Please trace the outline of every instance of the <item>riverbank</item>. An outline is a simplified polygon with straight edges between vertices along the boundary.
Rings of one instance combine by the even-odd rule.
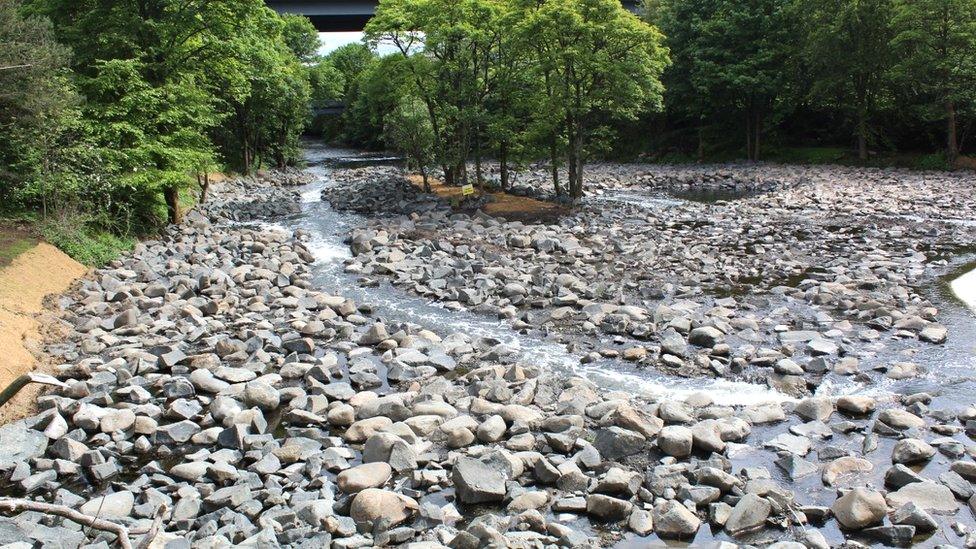
[[[703,545],[722,540],[763,545],[826,547],[849,539],[890,544],[948,538],[963,546],[973,522],[964,494],[976,468],[964,430],[976,411],[929,408],[930,394],[793,397],[746,380],[686,378],[651,372],[649,353],[633,363],[607,352],[591,361],[577,349],[591,343],[644,341],[639,330],[614,333],[542,326],[514,309],[526,327],[498,321],[498,312],[459,299],[437,306],[409,294],[435,278],[397,284],[397,269],[362,271],[367,256],[394,263],[397,243],[417,236],[430,240],[420,258],[436,269],[447,254],[481,262],[444,281],[517,269],[522,247],[495,239],[503,222],[482,216],[451,215],[441,202],[393,182],[390,188],[336,167],[338,152],[312,150],[306,178],[226,181],[213,189],[212,200],[184,223],[94,273],[63,299],[70,336],[49,349],[68,388],[39,399],[40,415],[0,429],[0,464],[8,495],[25,495],[106,517],[139,532],[161,516],[162,540],[187,539],[192,546],[377,546],[436,547],[635,546],[681,540]],[[523,286],[547,276],[542,259],[568,269],[584,256],[566,249],[574,243],[560,232],[580,220],[566,217],[556,226],[522,226],[541,268]],[[740,305],[723,301],[696,308],[670,307],[672,315],[655,320],[656,309],[643,321],[637,304],[617,303],[613,314],[652,327],[699,329]],[[78,526],[49,517],[41,531],[37,513],[27,512],[0,524],[25,540],[48,536],[74,547],[87,539]],[[612,254],[632,262],[636,252],[607,241],[599,271],[576,290],[577,302],[530,307],[535,295],[523,300],[529,312],[584,308],[587,288],[617,281]],[[739,347],[729,334],[725,346],[686,341],[686,353],[723,365]],[[486,249],[436,233],[450,220],[459,238],[477,234]],[[343,205],[358,207],[367,217],[338,210]],[[636,226],[648,237],[672,235]],[[663,392],[642,391],[651,379]],[[383,178],[398,178],[396,171],[377,171]],[[674,282],[679,301],[689,293]],[[497,271],[492,261],[510,262]]]
[[[46,338],[44,331],[57,330],[55,306],[44,299],[48,296],[55,296],[67,290],[74,281],[88,270],[48,243],[38,242],[25,233],[18,232],[17,242],[10,238],[3,243],[11,251],[9,259],[0,265],[0,349],[4,350],[0,364],[0,388],[4,388],[20,375],[48,367],[42,362],[38,364],[37,355],[43,356],[43,346]],[[37,411],[34,405],[42,387],[33,386],[25,389],[0,409],[0,425],[32,414]]]

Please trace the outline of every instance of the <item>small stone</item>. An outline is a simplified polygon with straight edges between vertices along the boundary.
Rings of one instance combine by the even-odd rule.
[[[356,493],[369,488],[376,488],[381,486],[389,480],[392,474],[392,469],[389,464],[382,462],[368,463],[340,472],[336,479],[336,483],[340,490],[349,494]]]

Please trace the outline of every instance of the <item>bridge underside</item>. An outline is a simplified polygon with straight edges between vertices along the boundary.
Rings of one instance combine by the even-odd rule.
[[[344,0],[332,1],[276,0],[267,0],[267,5],[276,11],[283,14],[297,14],[307,16],[319,32],[362,31],[367,21],[375,14],[377,0]]]
[[[280,13],[297,14],[307,16],[319,32],[361,31],[369,19],[374,15],[378,0],[265,0],[268,6]],[[642,0],[621,0],[623,5],[631,11],[636,12],[641,4]]]

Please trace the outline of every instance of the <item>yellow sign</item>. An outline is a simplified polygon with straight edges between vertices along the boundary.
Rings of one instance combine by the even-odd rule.
[[[475,191],[474,192],[474,188],[472,184],[466,184],[461,187],[462,196],[466,196],[473,195]]]

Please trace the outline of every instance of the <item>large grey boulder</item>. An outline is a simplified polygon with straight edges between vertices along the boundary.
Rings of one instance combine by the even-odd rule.
[[[469,457],[460,457],[454,465],[451,477],[459,500],[464,503],[483,503],[503,500],[506,493],[506,475],[500,470],[491,465]]]
[[[0,470],[9,469],[20,463],[42,456],[47,449],[48,439],[43,433],[30,428],[23,422],[17,422],[0,427]]]
[[[654,507],[653,520],[655,531],[661,538],[686,538],[693,537],[698,530],[701,523],[700,519],[683,505],[674,500],[668,500]]]
[[[744,495],[735,506],[725,523],[725,529],[731,536],[738,536],[759,530],[763,527],[771,511],[771,505],[768,500],[752,493]]]
[[[617,460],[643,451],[647,439],[639,433],[618,427],[613,426],[602,429],[597,432],[593,445],[605,459]]]
[[[85,514],[91,516],[118,518],[128,517],[131,513],[133,509],[135,499],[133,494],[128,491],[122,491],[89,500],[81,506],[80,511]]]
[[[834,501],[831,507],[832,512],[843,527],[851,530],[860,529],[880,523],[884,519],[887,509],[884,497],[878,492],[864,488],[856,488]]]

